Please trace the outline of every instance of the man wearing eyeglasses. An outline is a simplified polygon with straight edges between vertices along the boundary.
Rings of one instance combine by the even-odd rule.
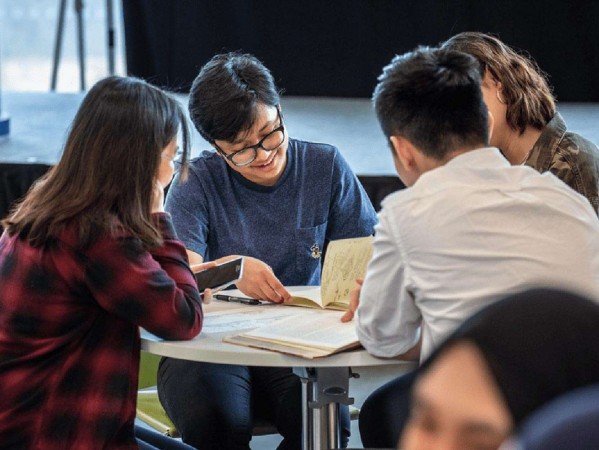
[[[202,68],[191,89],[189,105],[191,119],[202,136],[215,149],[204,153],[191,162],[187,183],[173,183],[167,198],[166,210],[171,213],[179,238],[186,244],[191,265],[207,261],[221,262],[236,255],[245,255],[243,279],[237,285],[246,295],[275,302],[284,302],[291,297],[284,285],[320,285],[322,252],[329,240],[371,235],[376,221],[375,212],[365,192],[339,151],[334,146],[307,142],[290,138],[285,123],[278,92],[271,74],[254,56],[235,53],[215,56]],[[159,393],[162,402],[186,443],[204,449],[249,449],[253,415],[272,420],[284,438],[278,449],[301,449],[301,384],[291,369],[211,364],[165,359],[159,369]],[[344,406],[340,417],[342,442],[346,444],[349,434],[349,414]]]

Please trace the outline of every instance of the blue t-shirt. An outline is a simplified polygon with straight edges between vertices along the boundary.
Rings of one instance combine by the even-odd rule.
[[[321,259],[314,257],[330,240],[371,235],[377,218],[369,198],[337,148],[332,146],[289,139],[286,167],[281,177],[274,186],[264,186],[251,182],[229,167],[221,156],[212,151],[206,151],[191,161],[188,180],[180,184],[177,177],[169,189],[165,209],[171,214],[178,235],[188,249],[199,254],[207,261],[233,254],[252,256],[271,266],[275,274],[284,285],[320,285]]]

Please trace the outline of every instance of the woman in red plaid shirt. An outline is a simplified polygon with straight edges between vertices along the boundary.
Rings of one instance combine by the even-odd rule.
[[[164,188],[172,179],[177,151],[177,134],[182,134],[181,169],[185,175],[189,148],[189,134],[185,116],[177,102],[160,90],[136,78],[111,77],[98,82],[86,96],[72,124],[60,162],[34,186],[3,223],[5,231],[0,240],[0,447],[19,449],[137,449],[134,426],[140,348],[139,325],[164,339],[191,339],[200,332],[202,324],[201,299],[182,244],[177,239],[168,214],[163,211]],[[174,446],[185,445],[171,439]]]

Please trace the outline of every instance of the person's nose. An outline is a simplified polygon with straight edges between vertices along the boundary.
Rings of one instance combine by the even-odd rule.
[[[270,151],[266,150],[261,147],[260,146],[257,150],[256,160],[260,162],[264,162],[268,161],[271,157],[273,152],[272,150]]]

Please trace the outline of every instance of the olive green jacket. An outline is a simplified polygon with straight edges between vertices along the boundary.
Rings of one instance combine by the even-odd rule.
[[[596,145],[577,134],[567,131],[565,122],[560,114],[556,113],[552,120],[545,126],[541,135],[533,147],[525,164],[534,168],[542,173],[549,171],[589,200],[594,210],[599,214],[599,150]]]

